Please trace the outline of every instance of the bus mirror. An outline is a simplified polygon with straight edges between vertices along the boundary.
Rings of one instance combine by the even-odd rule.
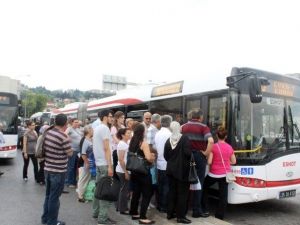
[[[24,116],[24,112],[22,106],[18,106],[18,114],[21,118],[22,117]]]
[[[260,80],[255,76],[250,78],[249,79],[249,93],[250,101],[253,103],[260,103],[262,100],[262,98],[261,84]]]
[[[22,117],[24,116],[22,104],[22,101],[20,100],[18,100],[18,115]]]

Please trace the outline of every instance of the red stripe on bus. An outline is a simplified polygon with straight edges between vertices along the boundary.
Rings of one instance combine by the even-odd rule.
[[[103,106],[111,104],[120,103],[118,104],[128,105],[142,103],[142,101],[137,99],[131,98],[125,98],[127,99],[123,99],[115,100],[103,103],[100,103],[88,106],[88,108],[98,107],[99,106]]]
[[[59,111],[59,113],[63,113],[73,111],[77,111],[79,109],[77,108],[73,108],[75,109],[62,110]]]
[[[266,181],[266,187],[277,187],[284,186],[293,185],[300,184],[300,179],[295,179],[293,180],[276,181]]]

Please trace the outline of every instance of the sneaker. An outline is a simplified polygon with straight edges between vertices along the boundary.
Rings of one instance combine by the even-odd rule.
[[[28,178],[23,178],[23,179],[26,183],[28,180]]]
[[[66,223],[62,221],[58,221],[57,224],[58,225],[66,225]]]
[[[4,174],[4,172],[0,171],[0,176]]]

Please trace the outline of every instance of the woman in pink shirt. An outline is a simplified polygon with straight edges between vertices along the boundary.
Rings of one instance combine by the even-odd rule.
[[[236,159],[233,148],[227,143],[224,141],[227,137],[227,132],[223,126],[218,126],[217,132],[218,142],[213,145],[212,151],[208,157],[208,165],[210,165],[209,172],[205,179],[203,186],[203,195],[202,202],[203,210],[206,211],[208,210],[208,188],[217,182],[219,187],[219,202],[216,210],[215,217],[223,220],[224,218],[225,210],[227,205],[228,185],[226,181],[226,173],[231,171],[231,164],[236,164]]]

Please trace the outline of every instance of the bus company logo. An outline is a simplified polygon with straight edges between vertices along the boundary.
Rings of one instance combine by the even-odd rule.
[[[241,175],[253,175],[254,173],[254,168],[250,168],[252,167],[248,168],[241,168]]]
[[[290,161],[288,162],[283,162],[282,166],[285,167],[295,167],[296,165],[296,161]]]
[[[291,171],[290,171],[286,173],[286,176],[290,178],[291,177],[293,176],[293,172]]]

